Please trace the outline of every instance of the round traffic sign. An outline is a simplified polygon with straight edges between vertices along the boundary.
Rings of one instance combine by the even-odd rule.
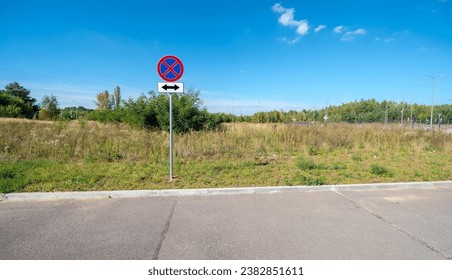
[[[182,77],[184,71],[184,67],[182,62],[178,57],[170,55],[169,55],[162,57],[159,61],[157,65],[157,71],[160,77],[164,80],[168,82],[174,82],[178,80]]]

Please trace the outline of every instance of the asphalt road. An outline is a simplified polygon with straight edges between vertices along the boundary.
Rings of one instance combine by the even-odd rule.
[[[382,190],[361,190],[232,195],[176,197],[126,198],[112,199],[0,202],[0,259],[378,259],[452,259],[452,187],[431,187],[427,188]]]

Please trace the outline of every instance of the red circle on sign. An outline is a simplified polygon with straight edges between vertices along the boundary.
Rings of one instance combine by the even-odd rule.
[[[168,82],[174,82],[178,80],[182,77],[184,71],[184,67],[182,62],[178,57],[170,55],[169,55],[162,57],[159,61],[157,65],[157,71],[160,77],[164,80]]]

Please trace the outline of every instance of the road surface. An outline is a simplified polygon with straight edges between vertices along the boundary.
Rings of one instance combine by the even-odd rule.
[[[356,190],[208,196],[132,198],[109,199],[0,202],[0,259],[221,259],[368,259],[372,260],[389,259],[452,259],[452,187],[435,187],[410,189]]]

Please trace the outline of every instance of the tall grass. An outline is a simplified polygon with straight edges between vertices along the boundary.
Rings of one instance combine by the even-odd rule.
[[[386,129],[380,124],[355,125],[349,124],[307,125],[285,124],[259,124],[241,123],[239,124],[225,124],[215,131],[192,132],[175,136],[175,156],[181,159],[211,160],[232,159],[254,160],[259,159],[276,159],[337,153],[352,153],[364,152],[402,154],[429,151],[440,151],[447,157],[452,157],[452,135],[440,132],[432,132],[421,130],[412,131],[395,127]],[[136,130],[124,124],[103,124],[95,122],[74,121],[68,122],[50,122],[12,119],[0,119],[0,160],[22,160],[49,159],[61,161],[89,161],[98,162],[121,161],[134,161],[159,162],[168,158],[168,133],[161,131]]]
[[[306,125],[286,124],[256,124],[244,123],[223,125],[215,131],[195,132],[175,135],[176,180],[168,183],[169,134],[163,131],[136,130],[124,124],[88,122],[83,121],[51,122],[10,119],[0,119],[0,193],[30,191],[74,191],[99,190],[222,187],[291,185],[308,185],[411,181],[452,180],[452,134],[437,131],[409,130],[398,127],[384,127],[378,124],[355,125],[349,124]]]

